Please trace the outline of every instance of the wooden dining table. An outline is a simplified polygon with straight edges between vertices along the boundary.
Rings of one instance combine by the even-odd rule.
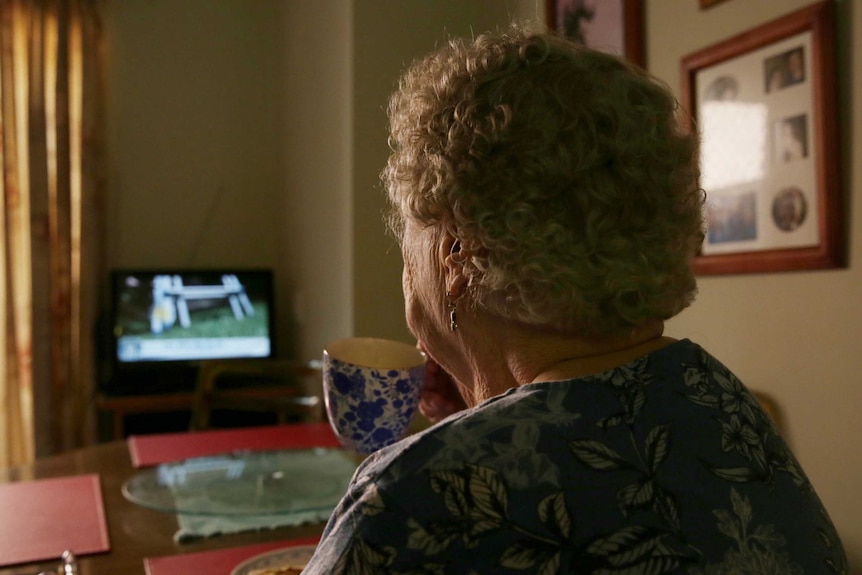
[[[145,575],[144,558],[213,550],[264,542],[298,539],[319,536],[325,523],[317,523],[240,533],[219,535],[184,543],[175,542],[173,537],[178,528],[177,515],[143,507],[126,499],[121,490],[125,481],[141,470],[134,468],[126,441],[118,440],[39,459],[30,464],[0,470],[0,483],[15,482],[96,473],[100,477],[107,525],[111,549],[107,552],[77,556],[79,575]],[[0,575],[35,575],[41,571],[57,569],[59,559],[51,561],[0,567]]]

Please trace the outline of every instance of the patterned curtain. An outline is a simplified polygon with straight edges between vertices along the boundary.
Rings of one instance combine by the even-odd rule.
[[[0,467],[25,463],[36,457],[92,442],[94,425],[90,399],[94,388],[93,331],[97,306],[97,283],[103,272],[103,179],[101,175],[102,118],[100,0],[0,0],[0,200],[0,338],[3,367],[0,371]]]

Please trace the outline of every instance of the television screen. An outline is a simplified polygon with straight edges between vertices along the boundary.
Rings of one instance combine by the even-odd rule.
[[[273,276],[271,270],[115,270],[112,274],[112,344],[115,363],[120,366],[156,362],[193,362],[208,359],[243,358],[266,358],[274,356]]]

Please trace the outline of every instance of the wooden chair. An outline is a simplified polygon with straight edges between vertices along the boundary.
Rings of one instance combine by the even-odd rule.
[[[784,427],[785,423],[780,409],[774,398],[770,395],[764,392],[757,390],[752,390],[752,393],[768,416],[769,416],[778,431],[783,435],[785,431]]]
[[[213,411],[218,410],[228,410],[233,412],[274,413],[278,424],[320,421],[325,420],[322,395],[322,370],[319,362],[303,362],[275,359],[204,360],[200,365],[191,412],[190,430],[200,430],[213,428]]]

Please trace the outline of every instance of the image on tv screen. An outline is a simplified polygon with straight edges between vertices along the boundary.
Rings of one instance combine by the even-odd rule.
[[[271,332],[272,294],[271,275],[267,272],[117,272],[114,281],[114,330],[117,360],[122,363],[139,362],[180,361],[229,358],[270,357],[273,353]]]

